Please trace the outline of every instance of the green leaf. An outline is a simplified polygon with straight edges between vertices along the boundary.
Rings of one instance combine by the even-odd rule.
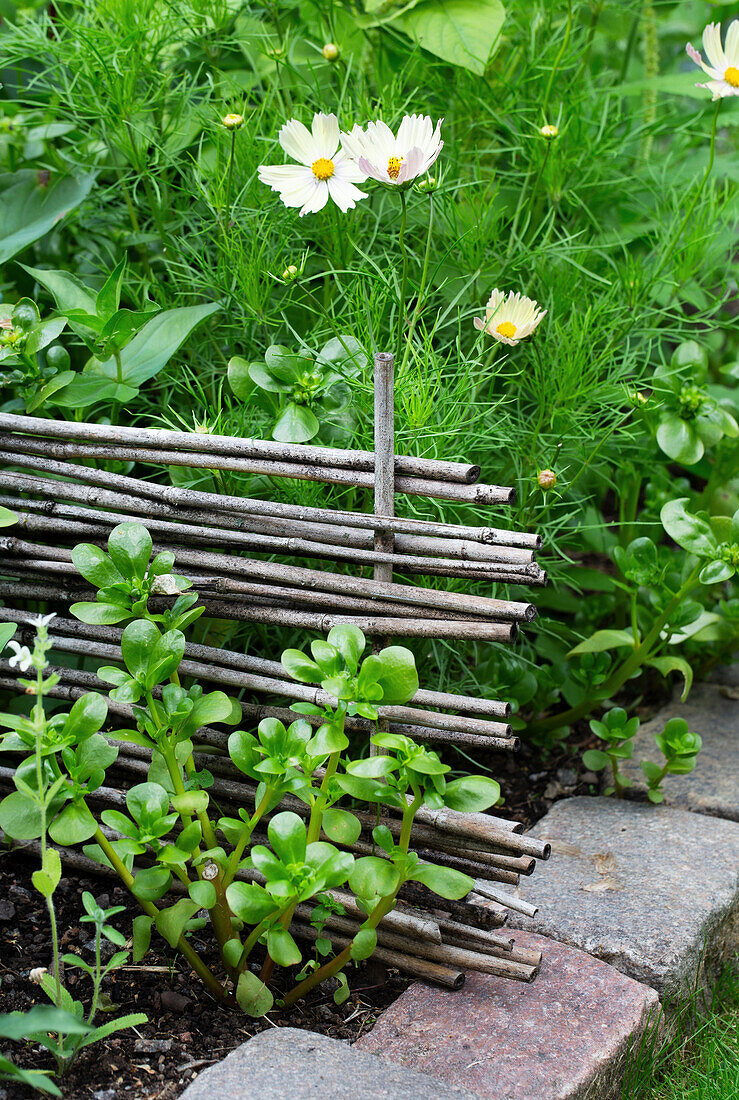
[[[151,936],[151,929],[153,922],[153,917],[146,914],[140,914],[133,919],[133,962],[139,962],[144,957],[149,948]]]
[[[610,759],[606,753],[595,749],[591,749],[583,753],[583,762],[587,768],[593,771],[599,771],[610,765]]]
[[[707,521],[701,517],[689,513],[686,508],[689,498],[683,497],[666,503],[662,508],[660,515],[663,526],[668,535],[682,548],[700,557],[711,557],[716,549],[716,539]]]
[[[84,1047],[100,1041],[117,1032],[129,1028],[134,1028],[148,1022],[147,1016],[143,1013],[131,1013],[110,1021],[96,1028],[83,1038],[80,1043],[80,1047]]]
[[[129,387],[138,387],[156,375],[166,364],[184,342],[195,327],[222,307],[217,304],[207,304],[162,311],[150,320],[121,351],[121,364],[123,380]],[[102,373],[114,381],[117,377],[117,369],[115,361],[112,357],[97,366],[95,373]]]
[[[11,837],[18,840],[37,839],[43,832],[40,808],[24,794],[19,791],[14,791],[0,802],[0,828]]]
[[[229,384],[234,395],[241,400],[249,400],[254,391],[254,383],[249,372],[251,364],[243,358],[236,356],[229,359],[227,371]]]
[[[352,941],[350,952],[352,960],[359,961],[369,958],[375,950],[377,945],[377,933],[375,929],[365,928],[361,928]]]
[[[236,917],[251,925],[258,924],[277,909],[275,902],[263,887],[254,883],[232,882],[226,890],[226,896],[229,906]]]
[[[422,863],[417,866],[410,875],[411,879],[420,882],[441,896],[451,900],[458,900],[466,896],[474,887],[474,879],[467,875],[454,869],[435,865]]]
[[[679,672],[684,678],[684,687],[681,696],[681,700],[685,701],[692,685],[693,677],[693,671],[691,666],[688,661],[681,657],[665,656],[650,659],[647,663],[648,666],[656,669],[665,677],[675,671]]]
[[[97,830],[97,822],[84,801],[80,800],[68,804],[55,819],[49,829],[49,834],[52,840],[61,845],[68,846],[80,843],[91,838]]]
[[[55,1032],[68,1035],[84,1035],[92,1030],[89,1025],[76,1017],[71,1013],[52,1005],[36,1005],[26,1012],[16,1012],[0,1015],[0,1037],[11,1040],[20,1040],[39,1032]]]
[[[291,811],[284,811],[274,816],[270,821],[268,827],[268,834],[270,842],[279,859],[285,864],[297,864],[305,861],[306,851],[307,835],[305,823],[298,815]]]
[[[448,782],[442,796],[445,804],[448,808],[463,812],[479,812],[484,811],[495,805],[500,797],[500,785],[488,776],[472,775]]]
[[[616,648],[626,647],[635,648],[634,636],[630,631],[615,629],[597,630],[593,635],[576,646],[567,654],[568,658],[588,653],[597,653]]]
[[[130,610],[109,604],[88,602],[78,602],[70,605],[70,613],[82,622],[92,625],[114,625],[131,617]]]
[[[17,624],[13,623],[0,623],[0,654],[4,649],[17,630]]]
[[[429,52],[455,66],[466,69],[478,75],[483,75],[500,35],[505,16],[505,10],[500,0],[430,0],[400,16],[395,24]]]
[[[418,692],[419,682],[413,652],[402,646],[391,646],[382,650],[377,656],[381,664],[380,675],[376,677],[376,681],[383,689],[382,702],[391,705],[405,704]]]
[[[321,671],[319,667],[314,661],[301,651],[296,649],[286,649],[281,656],[281,663],[286,672],[294,679],[307,683],[318,683],[321,678]]]
[[[662,450],[672,459],[685,465],[693,465],[700,460],[704,452],[704,445],[692,421],[686,421],[675,415],[668,415],[660,424],[657,431],[657,441]]]
[[[144,868],[137,871],[131,889],[135,896],[141,900],[148,901],[155,901],[162,897],[170,887],[172,879],[170,871],[165,867],[154,866],[149,868]]]
[[[152,549],[152,539],[146,527],[136,522],[125,522],[118,525],[111,531],[108,541],[108,551],[111,559],[121,574],[129,580],[143,580],[148,567]]]
[[[392,893],[398,885],[399,875],[395,866],[390,862],[375,856],[366,856],[356,860],[349,876],[349,884],[353,892],[362,898],[371,899],[377,896],[383,897]]]
[[[346,845],[351,845],[356,841],[361,833],[361,823],[357,817],[347,810],[335,808],[327,808],[323,813],[322,828],[324,833],[332,841]]]
[[[299,964],[302,960],[301,952],[288,930],[278,925],[269,930],[267,937],[267,950],[269,955],[278,966],[285,967]]]
[[[157,929],[163,937],[172,948],[176,947],[188,921],[201,906],[190,898],[181,898],[172,906],[166,909],[160,910],[154,920]],[[140,876],[141,872],[138,873],[136,882]],[[137,896],[141,896],[137,891]]]
[[[301,443],[310,440],[319,432],[320,424],[314,413],[306,406],[289,402],[280,414],[273,428],[272,435],[274,439],[285,442]]]
[[[244,1012],[253,1017],[260,1017],[269,1012],[274,1003],[272,994],[264,983],[254,973],[247,969],[240,974],[236,992],[237,1001]]]
[[[188,891],[192,900],[196,903],[199,908],[212,909],[216,902],[216,891],[213,883],[204,880],[200,880],[189,884]]]
[[[98,293],[95,300],[95,313],[102,318],[111,317],[118,309],[120,304],[121,288],[126,266],[126,257],[124,256],[115,267]]]
[[[124,585],[124,578],[111,559],[102,549],[91,544],[79,544],[73,548],[71,554],[73,563],[78,572],[87,580],[96,587],[101,589]]]
[[[95,177],[91,174],[77,177],[71,175],[63,176],[47,186],[39,184],[36,169],[25,169],[17,172],[0,175],[0,193],[3,197],[2,234],[0,238],[0,263],[4,263],[54,228],[69,212],[81,204],[90,192]]]
[[[710,585],[722,582],[730,578],[734,574],[735,570],[730,564],[719,559],[708,562],[701,570],[699,576],[699,582],[705,585]]]
[[[46,848],[41,869],[33,873],[32,878],[33,885],[42,896],[48,899],[52,896],[61,879],[62,868],[59,853],[54,848]]]
[[[366,638],[360,628],[352,624],[345,624],[331,628],[327,636],[327,643],[339,650],[351,672],[356,672],[360,658],[366,646]]]

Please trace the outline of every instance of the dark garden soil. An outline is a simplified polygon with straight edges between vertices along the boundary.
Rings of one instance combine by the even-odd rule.
[[[348,975],[353,995],[343,1006],[335,1006],[331,992],[320,989],[293,1010],[256,1021],[223,1009],[207,994],[192,972],[154,935],[151,949],[141,964],[127,966],[105,980],[104,989],[118,1015],[144,1011],[150,1022],[84,1050],[62,1083],[65,1100],[174,1100],[200,1071],[267,1026],[293,1026],[353,1042],[372,1027],[377,1017],[410,983],[402,975],[370,962]],[[0,851],[0,1012],[27,1009],[46,1000],[29,978],[31,968],[50,965],[49,923],[45,905],[30,883],[38,862],[18,852]],[[580,754],[595,741],[584,723],[566,743],[545,754],[525,742],[519,754],[497,753],[482,762],[500,781],[506,804],[497,812],[530,826],[560,797],[596,793],[595,776],[584,770]],[[138,908],[113,879],[68,877],[63,879],[55,895],[63,951],[76,953],[90,963],[95,959],[89,924],[80,924],[82,890],[90,890],[102,906],[127,905],[112,922],[128,936]],[[0,1041],[14,1060],[30,1068],[46,1068],[51,1064],[43,1050]],[[71,992],[87,1005],[92,988],[86,974],[67,969],[64,980]],[[18,1100],[38,1094],[16,1084],[0,1083],[0,1100]],[[207,936],[200,942],[195,934],[192,942],[217,972],[217,960],[208,950]]]

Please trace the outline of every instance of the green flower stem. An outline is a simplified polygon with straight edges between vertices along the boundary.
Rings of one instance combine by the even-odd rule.
[[[408,256],[405,237],[407,221],[407,200],[405,191],[401,190],[400,195],[402,212],[399,233],[399,246],[402,259],[400,293],[398,308],[397,336],[396,340],[398,360],[401,352],[405,325],[408,264]]]
[[[712,170],[715,157],[715,143],[720,106],[722,102],[720,98],[716,102],[713,118],[710,139],[709,157],[707,167],[683,219],[677,231],[663,253],[662,259],[651,279],[652,284],[656,281],[669,260],[689,221],[710,174]]]
[[[415,306],[409,324],[405,351],[402,362],[401,371],[406,367],[411,351],[412,339],[420,314],[423,303],[423,297],[427,280],[429,265],[434,217],[433,192],[429,192],[429,214],[425,252],[420,284]]]
[[[598,691],[596,696],[587,697],[578,705],[558,714],[528,725],[527,732],[536,734],[569,725],[588,714],[600,699],[608,699],[618,691],[627,681],[650,657],[663,629],[671,614],[699,584],[697,578],[702,566],[699,562],[683,585],[668,603],[643,640],[614,672]]]
[[[244,825],[238,841],[232,852],[223,877],[223,886],[224,890],[230,885],[234,878],[241,858],[255,827],[267,809],[273,792],[268,788],[266,792],[249,821]]]
[[[351,959],[351,953],[354,939],[342,952],[293,988],[283,1001],[283,1007],[288,1008],[317,985],[338,973]],[[375,929],[383,918],[394,908],[397,895],[405,880],[401,874],[397,887],[393,892],[380,900],[367,921],[362,925],[360,930]],[[414,798],[404,812],[401,830],[400,847],[407,854],[414,817],[423,800],[422,793],[414,789]]]
[[[567,5],[568,11],[565,34],[562,44],[553,64],[542,102],[542,112],[546,117],[546,111],[554,80],[568,45],[572,26],[572,5],[571,0],[567,0]]]
[[[232,191],[235,154],[236,130],[232,130],[230,152],[227,174],[226,197],[225,207],[222,225],[224,234],[227,234],[230,224],[231,214]]]
[[[133,891],[134,877],[122,861],[109,841],[98,826],[93,839],[101,848],[123,883],[147,915],[155,919],[159,912],[158,908],[151,902],[138,899]],[[177,949],[185,958],[206,986],[220,1002],[231,1004],[233,1000],[182,934],[177,944]]]

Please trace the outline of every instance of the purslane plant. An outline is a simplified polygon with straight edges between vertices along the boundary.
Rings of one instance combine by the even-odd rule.
[[[239,806],[235,816],[223,813],[208,794],[214,777],[197,769],[193,755],[199,728],[217,723],[239,727],[241,706],[221,691],[205,693],[198,684],[182,685],[178,671],[186,646],[184,631],[148,608],[151,596],[180,584],[171,575],[172,561],[160,554],[151,562],[151,539],[143,526],[124,522],[111,533],[107,552],[89,545],[76,546],[73,558],[82,575],[98,589],[98,601],[72,607],[86,622],[128,621],[121,637],[121,664],[100,667],[97,675],[112,685],[110,699],[132,707],[133,726],[113,736],[151,749],[149,778],[126,791],[124,807],[102,810],[99,822],[87,801],[101,785],[118,752],[99,732],[108,710],[103,696],[90,692],[77,701],[69,714],[45,718],[40,701],[34,713],[46,732],[32,741],[22,735],[29,720],[5,715],[4,747],[26,754],[16,773],[16,791],[0,803],[0,824],[11,837],[51,837],[63,845],[83,843],[86,854],[113,867],[144,910],[134,921],[134,959],[143,957],[154,929],[183,955],[217,998],[256,1016],[271,1010],[275,995],[269,984],[275,967],[302,967],[296,982],[280,999],[288,1006],[319,983],[374,952],[380,920],[393,909],[404,882],[417,881],[446,898],[460,899],[472,889],[473,880],[461,872],[422,861],[410,847],[413,818],[422,804],[477,812],[493,806],[501,793],[494,779],[478,776],[447,780],[450,770],[435,753],[403,736],[378,731],[371,739],[384,755],[356,758],[344,729],[347,714],[377,720],[377,705],[406,703],[419,688],[413,655],[405,647],[391,646],[365,657],[366,639],[358,626],[344,625],[310,644],[310,654],[292,648],[283,654],[283,668],[296,680],[320,684],[337,702],[324,709],[296,703],[296,719],[287,727],[276,718],[263,719],[256,734],[236,727],[227,740],[233,765],[253,784],[253,806]],[[351,890],[366,918],[347,947],[334,955],[325,923],[337,887]],[[361,833],[361,821],[343,801],[391,806],[402,818],[398,839],[381,823],[372,831],[378,854],[356,858],[349,850]],[[320,927],[321,959],[305,959],[290,929],[297,906],[314,905],[311,919]],[[222,975],[210,969],[191,945],[187,933],[202,926],[205,909],[220,952]],[[40,808],[26,776],[40,771],[51,793]],[[184,628],[198,613],[187,593],[188,606],[178,620]],[[43,680],[48,636],[38,674],[41,694],[55,676]],[[256,949],[264,957],[260,976],[252,968]],[[349,996],[346,981],[340,979],[337,1001]],[[286,794],[299,811],[278,809]]]
[[[620,798],[624,797],[626,789],[633,786],[633,781],[620,772],[620,761],[633,759],[634,741],[641,722],[637,716],[629,718],[624,708],[616,707],[609,710],[601,720],[590,720],[590,728],[605,744],[604,749],[589,749],[583,755],[583,764],[593,771],[600,771],[609,766],[611,770],[614,785],[604,788],[604,795],[616,794]],[[668,774],[688,775],[694,768],[702,743],[700,735],[690,730],[686,721],[678,716],[668,720],[660,733],[655,734],[654,741],[665,761],[662,765],[650,760],[641,760],[640,766],[647,782],[647,797],[652,803],[659,804],[664,800],[663,781]]]

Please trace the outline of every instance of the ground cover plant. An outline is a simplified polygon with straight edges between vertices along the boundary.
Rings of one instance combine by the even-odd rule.
[[[0,375],[4,411],[372,449],[372,352],[396,353],[396,447],[400,453],[480,463],[487,481],[516,486],[518,501],[500,509],[500,525],[542,532],[551,587],[537,596],[540,616],[514,655],[502,645],[415,642],[406,661],[425,670],[425,686],[510,699],[521,734],[545,752],[589,724],[594,734],[584,764],[612,772],[615,794],[624,794],[618,766],[636,733],[632,712],[676,680],[685,694],[696,677],[729,659],[739,636],[739,397],[737,387],[735,226],[739,24],[729,3],[499,0],[67,0],[56,4],[0,3]],[[187,950],[184,934],[197,909],[208,908],[237,1002],[264,1009],[266,982],[246,968],[246,946],[234,921],[249,923],[261,884],[234,901],[202,874],[225,835],[232,871],[248,844],[247,823],[207,821],[207,790],[188,785],[188,741],[205,696],[177,682],[177,650],[184,632],[287,656],[286,669],[331,680],[343,675],[354,685],[339,706],[373,707],[357,637],[310,642],[289,632],[204,622],[184,592],[165,622],[146,612],[146,589],[134,608],[125,575],[108,602],[131,612],[126,671],[111,669],[111,694],[142,709],[136,736],[155,742],[163,761],[114,825],[153,858],[150,908],[176,878],[186,891],[173,916],[145,912],[139,946],[153,926]],[[319,808],[306,832],[291,816],[265,849],[266,869],[343,810],[328,805],[323,772],[335,753],[347,753],[338,771],[348,797],[403,790],[434,798],[485,765],[450,754],[454,781],[424,752],[417,772],[409,745],[377,743],[388,755],[363,759],[366,746],[345,745],[340,715],[327,716],[324,740],[294,776],[286,760],[305,755],[307,730],[241,730],[237,752],[248,773],[273,757],[267,742],[287,738],[270,799],[293,783]],[[22,837],[20,799],[45,798],[63,773],[75,794],[26,836],[46,836],[47,826],[97,843],[111,861],[83,798],[94,774],[69,771],[78,743],[48,745],[48,770],[12,802],[5,832]],[[161,481],[227,493],[370,510],[366,491],[164,466],[154,472]],[[689,730],[668,726],[662,735],[665,768],[645,769],[650,799],[695,763],[701,740]],[[61,711],[8,706],[11,746],[23,735],[35,769],[39,737],[61,726]],[[491,523],[490,509],[398,497],[398,513],[465,523]],[[253,924],[259,938],[272,935],[275,962],[295,957],[275,908]],[[81,573],[104,578],[109,567],[79,553]],[[185,840],[160,844],[156,828],[181,826]],[[236,719],[236,703],[210,701],[222,718]]]

